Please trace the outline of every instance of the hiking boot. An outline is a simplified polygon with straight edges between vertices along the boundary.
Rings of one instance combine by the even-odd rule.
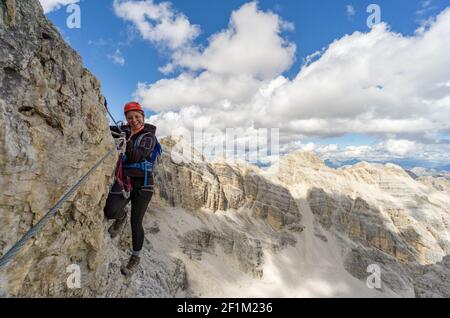
[[[140,261],[140,257],[138,256],[132,255],[127,265],[126,266],[122,266],[121,270],[122,274],[128,277],[132,276],[138,269],[139,267]]]
[[[122,219],[118,219],[112,224],[108,230],[108,231],[113,239],[118,236],[121,232],[125,223],[126,219],[126,214]]]

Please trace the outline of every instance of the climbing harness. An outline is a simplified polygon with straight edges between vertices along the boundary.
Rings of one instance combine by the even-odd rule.
[[[132,187],[131,186],[131,181],[128,176],[124,181],[123,174],[123,162],[125,157],[126,147],[126,136],[125,132],[122,132],[119,138],[116,139],[116,146],[119,152],[119,158],[116,165],[115,172],[115,180],[118,184],[121,189],[121,192],[112,192],[112,185],[110,188],[110,194],[122,194],[125,199],[129,199],[131,194]]]
[[[129,199],[130,197],[132,188],[131,183],[130,177],[127,177],[124,181],[123,176],[123,156],[122,154],[117,162],[116,169],[116,175],[115,179],[120,188],[122,189],[121,192],[113,192],[111,186],[110,193],[113,194],[122,194],[125,199]]]
[[[124,160],[122,168],[129,169],[137,169],[142,171],[144,175],[144,184],[141,190],[150,192],[154,192],[154,185],[149,183],[148,176],[150,172],[152,175],[155,173],[158,160],[159,157],[162,153],[162,148],[160,144],[155,137],[155,144],[151,156],[150,161],[146,160],[139,163],[126,163],[126,156],[122,158]],[[138,147],[145,136],[150,135],[150,133],[145,133],[147,134],[143,134],[136,139],[134,143],[134,147]]]

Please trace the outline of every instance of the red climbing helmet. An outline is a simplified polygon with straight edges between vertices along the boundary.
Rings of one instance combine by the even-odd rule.
[[[125,105],[124,112],[125,114],[129,112],[130,111],[138,111],[144,113],[144,111],[142,107],[139,103],[135,102],[130,102]]]

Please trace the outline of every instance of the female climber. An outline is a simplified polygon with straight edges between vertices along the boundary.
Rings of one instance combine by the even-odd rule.
[[[112,238],[117,237],[120,233],[126,220],[126,212],[125,207],[131,200],[131,220],[132,242],[132,252],[130,260],[126,266],[122,266],[121,271],[124,276],[131,276],[136,272],[139,267],[140,259],[140,253],[143,246],[144,238],[143,219],[153,194],[153,188],[154,182],[153,173],[155,161],[161,152],[161,147],[155,135],[156,131],[156,127],[145,123],[144,111],[140,104],[135,102],[131,102],[125,105],[124,111],[126,120],[128,124],[120,128],[113,126],[109,128],[116,134],[123,132],[125,136],[126,146],[126,150],[119,160],[116,170],[116,179],[106,202],[104,212],[107,219],[113,219],[116,221],[109,227],[109,232]]]

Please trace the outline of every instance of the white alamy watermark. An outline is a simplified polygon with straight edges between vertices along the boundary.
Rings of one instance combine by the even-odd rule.
[[[66,269],[66,273],[70,273],[66,281],[67,287],[70,289],[77,289],[81,288],[81,270],[79,265],[75,264],[70,264]]]
[[[369,16],[367,19],[366,24],[367,22],[367,27],[371,29],[376,25],[380,23],[381,23],[381,7],[377,4],[371,4],[367,7],[366,12],[371,14]]]
[[[381,269],[379,265],[375,264],[372,264],[367,267],[366,271],[372,274],[366,279],[366,284],[369,289],[381,289]]]
[[[254,129],[247,133],[241,129],[227,128],[223,131],[218,129],[210,128],[205,129],[194,123],[194,128],[193,133],[186,129],[179,129],[177,135],[181,137],[185,142],[177,142],[173,147],[171,153],[171,158],[174,163],[189,163],[198,161],[220,159],[227,161],[244,161],[261,166],[269,166],[274,162],[278,161],[280,153],[279,140],[279,128],[264,128]]]
[[[66,12],[70,14],[67,18],[66,23],[67,27],[70,29],[80,29],[81,27],[81,8],[79,4],[71,4],[67,6],[66,11]]]

